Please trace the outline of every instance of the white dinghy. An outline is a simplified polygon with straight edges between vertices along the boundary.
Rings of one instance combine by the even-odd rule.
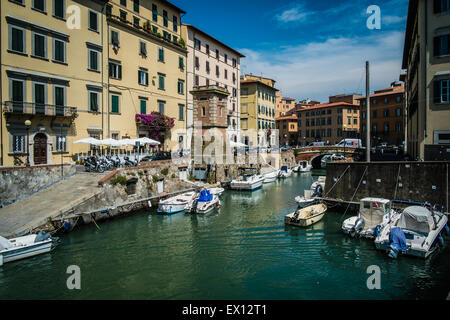
[[[172,214],[181,212],[185,212],[185,210],[189,208],[190,205],[197,195],[194,191],[185,193],[160,201],[159,203],[157,212],[165,214]]]

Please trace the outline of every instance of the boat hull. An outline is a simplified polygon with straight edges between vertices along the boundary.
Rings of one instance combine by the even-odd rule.
[[[24,247],[12,248],[8,250],[5,250],[1,252],[3,263],[5,263],[20,260],[38,255],[50,252],[54,247],[54,240],[50,239],[31,245]]]
[[[232,181],[231,185],[231,189],[233,190],[244,191],[254,191],[261,188],[263,183],[263,180],[265,179],[258,179],[260,180],[252,181]]]
[[[186,208],[186,204],[160,204],[157,211],[158,213],[167,214],[172,214],[177,213],[184,212]]]
[[[321,220],[324,216],[326,212],[327,208],[325,204],[317,204],[301,209],[298,218],[295,218],[295,212],[286,215],[284,220],[286,225],[291,225],[299,227],[308,227],[316,223]],[[308,213],[308,211],[311,212],[312,213]]]

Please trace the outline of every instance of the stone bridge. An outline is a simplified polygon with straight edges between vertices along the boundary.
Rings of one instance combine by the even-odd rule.
[[[317,146],[313,147],[308,147],[300,148],[295,150],[296,154],[296,158],[297,162],[302,160],[306,160],[310,162],[314,169],[321,169],[321,159],[326,155],[332,155],[334,154],[339,155],[343,155],[349,160],[354,160],[362,155],[364,151],[363,149],[347,147],[327,146]]]

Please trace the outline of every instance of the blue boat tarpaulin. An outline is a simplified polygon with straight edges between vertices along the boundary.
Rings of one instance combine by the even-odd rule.
[[[202,190],[198,199],[198,202],[208,202],[212,200],[213,199],[213,195],[211,194],[209,190]]]
[[[406,238],[404,233],[402,229],[398,227],[396,227],[391,229],[389,237],[390,242],[392,247],[396,248],[398,250],[405,250],[408,248],[406,242]]]

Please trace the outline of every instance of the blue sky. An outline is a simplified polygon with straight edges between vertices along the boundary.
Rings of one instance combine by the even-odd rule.
[[[398,80],[400,73],[408,4],[408,0],[386,0],[380,1],[352,0],[307,0],[299,1],[277,0],[231,0],[227,1],[207,0],[172,0],[171,2],[188,12],[181,21],[194,25],[247,56],[241,60],[241,73],[250,73],[275,78],[277,87],[284,95],[298,99],[312,98],[326,103],[329,95],[344,93],[365,93],[365,79],[364,68],[366,59],[371,62],[371,90],[389,87],[391,82]],[[366,12],[369,5],[378,5],[381,10],[381,29],[369,30],[365,24],[370,15]]]

